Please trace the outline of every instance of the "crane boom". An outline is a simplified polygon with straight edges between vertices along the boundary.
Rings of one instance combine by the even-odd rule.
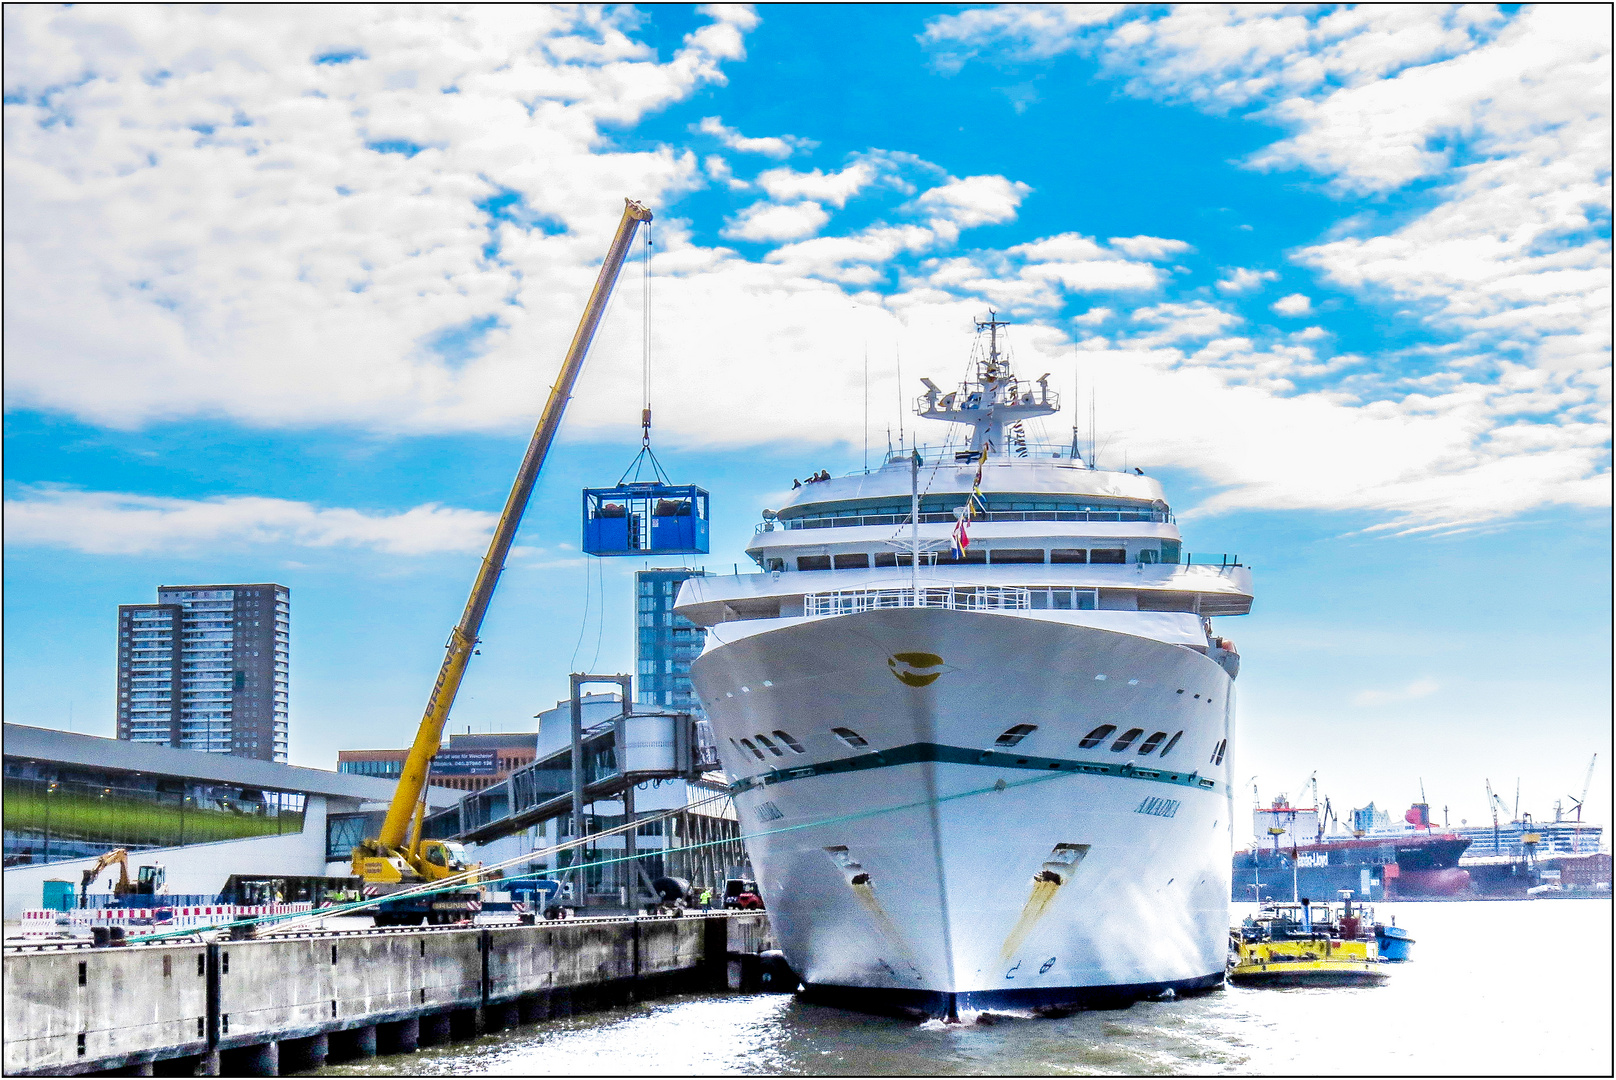
[[[414,742],[402,768],[400,779],[375,845],[390,852],[405,845],[412,814],[426,787],[430,763],[440,747],[442,735],[485,615],[540,470],[557,431],[582,364],[640,223],[653,220],[650,210],[627,198],[624,212],[577,329],[531,439],[460,620],[453,630]]]

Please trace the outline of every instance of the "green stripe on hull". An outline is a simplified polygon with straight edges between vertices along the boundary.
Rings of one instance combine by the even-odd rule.
[[[1188,773],[1137,766],[1130,762],[1104,762],[1034,757],[931,743],[914,743],[892,749],[810,765],[780,769],[736,782],[729,789],[732,795],[753,789],[815,776],[887,768],[910,764],[933,762],[1054,773],[1062,772],[1140,780],[1202,790],[1216,790],[1214,779],[1201,777],[1195,772]]]

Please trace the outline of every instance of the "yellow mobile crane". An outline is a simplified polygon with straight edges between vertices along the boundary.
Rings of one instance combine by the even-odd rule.
[[[423,840],[420,836],[430,764],[439,749],[444,729],[486,612],[535,483],[555,435],[586,354],[640,224],[653,220],[650,210],[627,198],[625,209],[576,332],[531,439],[460,620],[449,638],[444,659],[378,837],[364,841],[352,850],[352,873],[363,881],[366,897],[383,896],[472,871],[459,844],[440,840]],[[452,921],[475,909],[480,896],[475,873],[465,879],[466,888],[433,896],[408,897],[379,906],[377,925]]]

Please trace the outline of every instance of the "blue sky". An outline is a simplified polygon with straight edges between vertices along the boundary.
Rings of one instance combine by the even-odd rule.
[[[406,745],[493,520],[627,194],[653,206],[652,381],[659,451],[669,470],[714,492],[713,570],[739,564],[759,511],[808,471],[862,465],[868,354],[871,444],[878,453],[923,374],[944,383],[965,367],[972,316],[1005,311],[1024,373],[1048,372],[1072,405],[1041,433],[1060,442],[1095,395],[1104,463],[1142,465],[1168,484],[1191,550],[1237,552],[1257,569],[1258,607],[1220,628],[1242,647],[1240,768],[1268,794],[1295,790],[1313,769],[1336,804],[1396,804],[1418,793],[1478,821],[1487,776],[1543,816],[1601,754],[1593,798],[1608,821],[1610,700],[1609,22],[1600,8],[975,8],[805,6],[719,9],[6,9],[6,720],[112,733],[115,605],[150,599],[160,583],[275,580],[293,587],[292,759],[329,768],[339,747]],[[636,449],[644,308],[639,265],[626,272],[534,501],[454,718],[460,729],[516,728],[556,699],[574,667],[631,670],[630,563],[578,556],[578,488],[615,480]]]

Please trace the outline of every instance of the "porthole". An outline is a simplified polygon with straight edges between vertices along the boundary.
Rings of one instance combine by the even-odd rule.
[[[773,755],[779,757],[783,757],[784,753],[777,747],[764,735],[759,734],[754,737],[758,744],[769,751]]]
[[[1001,747],[1014,747],[1028,735],[1037,729],[1037,725],[1019,724],[1008,729],[996,739],[995,745]]]
[[[1179,741],[1183,734],[1182,729],[1171,737],[1161,751],[1161,756],[1164,758],[1169,754]]]
[[[1125,750],[1143,733],[1143,729],[1135,728],[1126,731],[1113,742],[1110,748],[1112,752],[1121,752]]]
[[[1163,731],[1159,731],[1150,735],[1139,747],[1138,752],[1141,756],[1150,754],[1167,738],[1167,734]]]
[[[755,756],[759,760],[764,760],[764,754],[749,740],[744,738],[740,740],[741,744]]]
[[[853,730],[843,727],[832,728],[832,734],[851,747],[858,748],[868,746],[867,740]]]
[[[781,730],[774,730],[773,735],[792,751],[798,754],[803,754],[806,752],[802,745],[789,734]]]
[[[1117,730],[1115,726],[1110,724],[1097,727],[1087,734],[1079,743],[1079,747],[1083,749],[1090,749],[1098,745]]]

